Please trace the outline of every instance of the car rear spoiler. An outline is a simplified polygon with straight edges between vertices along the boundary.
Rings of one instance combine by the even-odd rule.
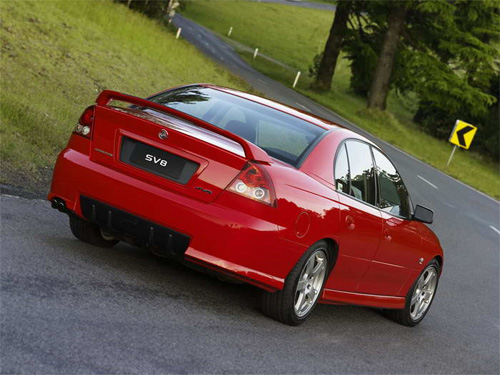
[[[200,127],[225,137],[234,141],[241,145],[248,160],[264,164],[270,164],[271,160],[270,156],[263,150],[257,146],[243,138],[233,133],[227,131],[197,118],[182,112],[145,99],[109,90],[103,90],[96,99],[96,104],[102,106],[106,106],[113,100],[124,102],[134,105],[156,110],[164,113],[169,114],[190,122]]]

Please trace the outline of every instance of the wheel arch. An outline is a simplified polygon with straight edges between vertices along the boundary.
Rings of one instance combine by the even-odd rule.
[[[437,255],[432,259],[434,259],[438,262],[439,266],[439,274],[441,275],[443,268],[443,257],[441,255]]]
[[[338,244],[334,239],[327,237],[326,238],[322,238],[321,240],[314,242],[316,243],[321,241],[325,241],[327,244],[327,249],[329,260],[330,265],[329,266],[328,274],[327,278],[330,275],[335,265],[338,258],[338,254],[339,250]]]

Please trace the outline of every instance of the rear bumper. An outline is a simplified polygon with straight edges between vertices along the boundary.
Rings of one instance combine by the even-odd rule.
[[[182,260],[189,244],[190,238],[183,234],[150,221],[134,215],[101,202],[84,196],[80,196],[80,204],[83,216],[88,220],[112,233],[131,239],[137,245],[148,248],[158,255]]]
[[[82,204],[81,195],[113,209],[138,217],[149,223],[153,223],[155,230],[160,232],[164,229],[163,235],[153,235],[153,240],[157,245],[168,246],[168,230],[180,234],[182,238],[187,238],[187,246],[182,259],[230,274],[269,291],[282,289],[286,277],[306,249],[305,247],[285,240],[279,236],[277,224],[269,217],[263,218],[252,212],[242,212],[230,205],[224,205],[222,196],[214,203],[202,202],[145,182],[89,160],[89,156],[67,147],[59,156],[56,164],[51,189],[47,199],[61,198],[65,201],[67,209],[77,215],[89,219],[88,203]],[[108,220],[100,214],[99,220]]]

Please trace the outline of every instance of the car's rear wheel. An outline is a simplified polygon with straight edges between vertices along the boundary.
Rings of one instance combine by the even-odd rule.
[[[295,326],[300,324],[305,321],[314,308],[320,295],[327,277],[329,264],[327,245],[325,241],[320,241],[308,249],[286,278],[284,288],[275,293],[263,292],[261,302],[261,306],[263,313],[274,319],[289,325]]]
[[[103,233],[99,226],[92,224],[92,223],[74,215],[70,215],[69,218],[71,231],[76,238],[84,242],[100,247],[109,248],[117,244],[119,241],[109,236],[105,233]]]
[[[434,299],[439,281],[440,269],[439,264],[436,260],[432,260],[422,272],[407,295],[406,300],[405,308],[397,310],[384,310],[384,314],[391,319],[405,326],[414,326],[421,322],[427,314]]]

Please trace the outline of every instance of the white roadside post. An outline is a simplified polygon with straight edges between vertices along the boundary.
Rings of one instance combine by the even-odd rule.
[[[179,38],[181,34],[182,28],[179,27],[176,34],[176,39],[177,39]]]
[[[253,60],[254,59],[256,58],[258,54],[258,50],[260,49],[256,48],[255,49],[253,56]]]
[[[230,37],[233,30],[233,29],[232,25],[229,29],[227,36]]]
[[[452,150],[446,165],[448,167],[452,159],[457,148],[457,147],[455,144]]]
[[[300,77],[301,73],[302,72],[298,71],[293,84],[293,88],[295,88],[297,84]]]

